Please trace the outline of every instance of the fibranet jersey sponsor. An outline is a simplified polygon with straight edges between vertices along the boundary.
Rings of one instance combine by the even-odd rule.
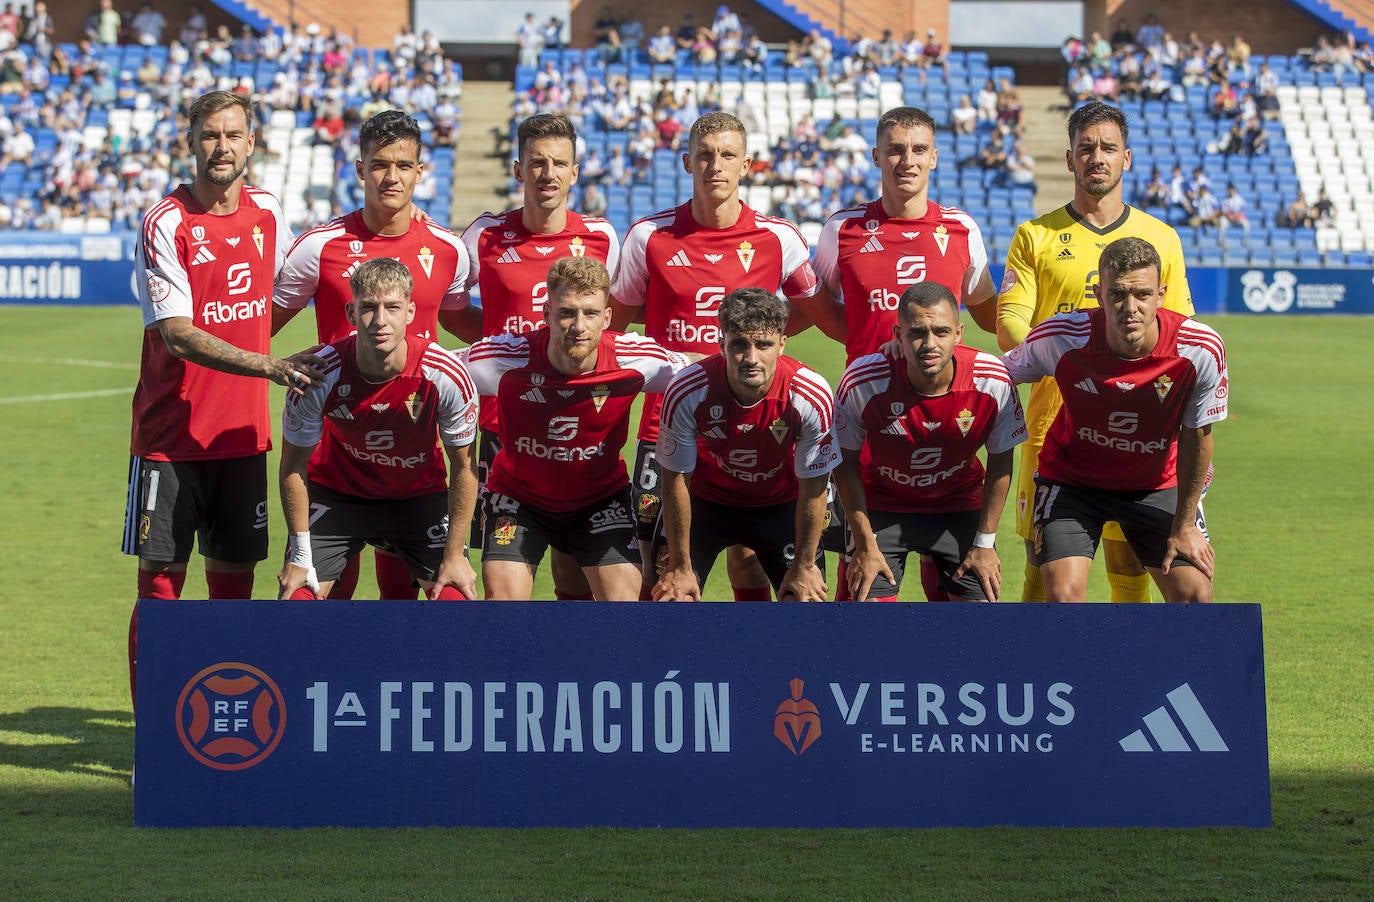
[[[843,298],[848,329],[847,364],[862,356],[877,352],[882,344],[892,338],[900,296],[911,285],[929,281],[946,286],[963,304],[985,302],[995,295],[989,278],[987,250],[977,223],[964,211],[931,203],[922,219],[894,219],[885,214],[880,200],[833,214],[823,228],[813,264],[817,275],[833,296]]]
[[[1040,451],[1038,475],[1053,481],[1115,491],[1149,491],[1176,486],[1177,437],[1181,428],[1193,429],[1225,419],[1229,389],[1225,353],[1221,338],[1209,327],[1169,310],[1158,310],[1159,340],[1151,354],[1134,360],[1123,360],[1107,347],[1103,312],[1097,308],[1051,318],[1031,331],[1025,342],[1003,358],[1009,371],[1018,383],[1052,375],[1058,382],[1065,399]]]
[[[644,307],[645,334],[672,350],[712,355],[719,352],[718,308],[726,293],[740,287],[760,287],[795,299],[813,296],[820,286],[810,263],[808,245],[795,226],[781,219],[761,215],[744,205],[735,225],[720,230],[701,227],[693,218],[689,202],[634,223],[627,235],[612,286],[612,294],[622,304]],[[657,442],[662,396],[650,393],[645,400],[638,437],[645,442]]]
[[[303,233],[291,248],[276,283],[274,302],[287,309],[302,309],[314,298],[318,338],[322,342],[333,342],[355,331],[348,322],[345,308],[351,297],[350,278],[360,264],[370,258],[394,258],[406,266],[414,279],[412,298],[416,306],[416,316],[407,333],[412,336],[432,340],[439,338],[438,311],[464,308],[468,303],[464,288],[469,270],[468,254],[457,235],[426,219],[414,217],[407,232],[397,236],[378,235],[367,228],[359,210]]]
[[[475,287],[481,299],[484,338],[506,333],[525,334],[544,326],[548,271],[552,263],[563,257],[588,257],[604,262],[609,273],[615,273],[620,253],[619,237],[609,221],[568,211],[564,230],[554,234],[533,234],[524,225],[520,208],[503,213],[486,213],[476,219],[461,235],[471,264],[463,290],[469,294]],[[498,417],[496,404],[482,404],[479,426],[497,432]]]
[[[791,357],[781,356],[768,395],[751,406],[740,405],[728,387],[724,358],[717,356],[694,363],[675,378],[665,394],[657,454],[660,465],[676,472],[692,473],[691,494],[719,504],[748,507],[780,504],[798,498],[798,479],[825,476],[840,460],[833,433],[833,404],[830,389],[822,377]]]
[[[605,499],[628,484],[627,470],[620,453],[628,434],[631,406],[641,390],[664,391],[675,373],[687,366],[688,360],[639,335],[603,332],[597,352],[597,364],[592,371],[569,376],[556,370],[548,361],[549,330],[545,327],[528,335],[505,334],[484,339],[465,351],[472,380],[483,396],[494,395],[499,406],[501,449],[494,460],[487,482],[488,492],[503,494],[535,507],[558,512],[574,511]]]
[[[477,398],[475,387],[457,356],[426,339],[408,335],[406,368],[394,378],[375,384],[358,373],[355,354],[356,334],[323,348],[325,379],[310,386],[303,396],[289,396],[283,411],[283,440],[303,448],[318,444],[307,469],[310,480],[349,496],[378,499],[400,499],[434,493],[447,488],[441,444],[460,448],[475,441]]]
[[[905,361],[874,354],[860,358],[847,368],[837,395],[837,431],[842,449],[860,450],[860,472],[870,509],[921,514],[981,509],[985,470],[976,453],[985,445],[990,453],[1006,452],[1024,440],[1026,431],[1018,394],[1005,367],[997,358],[964,345],[957,345],[951,365],[956,371],[949,391],[936,397],[919,394],[907,378]]]
[[[187,317],[198,328],[241,349],[264,354],[269,352],[271,318],[269,308],[273,280],[291,237],[277,201],[269,193],[244,185],[236,212],[224,215],[207,213],[184,184],[151,208],[143,222],[136,251],[135,276],[145,327],[139,383],[134,394],[131,453],[152,460],[216,459],[253,454],[270,449],[271,428],[268,419],[268,380],[224,373],[172,357],[156,325],[168,318]]]
[[[1032,327],[1055,315],[1098,306],[1093,289],[1099,281],[1097,267],[1102,250],[1112,241],[1125,237],[1139,237],[1154,246],[1161,258],[1160,284],[1167,287],[1162,307],[1190,316],[1194,314],[1180,239],[1171,226],[1139,209],[1127,206],[1119,220],[1100,230],[1083,221],[1069,204],[1019,226],[1010,247],[998,304],[1019,306],[1030,312],[1029,321]],[[1060,390],[1051,381],[1033,385],[1026,410],[1029,443],[1040,445],[1060,407]]]

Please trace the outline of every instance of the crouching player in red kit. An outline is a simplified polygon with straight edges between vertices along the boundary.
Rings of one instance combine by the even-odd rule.
[[[284,410],[280,490],[290,539],[287,560],[279,576],[280,598],[325,597],[347,562],[369,542],[387,541],[432,599],[476,598],[475,575],[466,555],[464,525],[470,522],[477,495],[476,455],[477,391],[458,357],[426,339],[405,335],[416,310],[411,298],[413,278],[403,263],[389,258],[373,258],[363,262],[349,279],[353,295],[346,312],[357,332],[322,349],[324,377],[298,397],[289,398]],[[441,439],[448,458],[450,475],[447,489],[439,445]]]
[[[1019,397],[1006,368],[997,358],[963,345],[957,298],[947,288],[931,281],[910,286],[901,297],[893,333],[902,348],[897,360],[877,353],[856,359],[846,370],[837,395],[838,435],[844,459],[835,475],[851,534],[846,588],[854,600],[896,601],[908,552],[915,550],[932,557],[939,571],[940,587],[951,600],[999,600],[1001,576],[994,540],[1011,482],[1014,449],[1027,435]],[[987,448],[986,469],[976,456],[980,448]]]
[[[1152,244],[1131,236],[1109,243],[1100,256],[1095,291],[1100,308],[1053,316],[1031,330],[1025,341],[1005,356],[1006,367],[1018,383],[1054,376],[1065,398],[1039,454],[1033,510],[1034,546],[1049,601],[1086,601],[1089,570],[1106,522],[1118,521],[1133,551],[1169,602],[1211,602],[1215,554],[1208,540],[1200,505],[1212,459],[1212,424],[1227,418],[1228,377],[1224,346],[1214,329],[1160,306],[1170,286],[1160,283],[1161,257]]]
[[[641,392],[663,392],[675,374],[701,355],[681,355],[641,336],[610,331],[610,278],[604,263],[586,256],[559,258],[549,269],[543,327],[529,334],[502,334],[482,340],[465,351],[471,376],[483,396],[494,396],[499,408],[500,447],[491,466],[484,503],[483,584],[487,599],[529,600],[535,572],[549,546],[572,556],[584,572],[595,600],[637,601],[640,593],[641,556],[637,539],[627,470],[620,452],[627,438],[633,402]]]
[[[720,552],[736,544],[753,550],[780,600],[825,601],[826,591],[819,543],[825,517],[829,475],[840,459],[833,432],[833,398],[823,377],[783,353],[788,309],[775,293],[759,288],[741,288],[727,294],[718,309],[721,354],[699,362],[676,376],[664,397],[657,454],[662,473],[662,507],[651,559],[657,571],[652,594],[655,600],[701,600],[701,587]]]

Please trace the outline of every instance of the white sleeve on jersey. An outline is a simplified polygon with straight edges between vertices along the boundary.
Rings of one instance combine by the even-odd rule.
[[[1194,429],[1226,419],[1228,414],[1229,379],[1224,347],[1220,336],[1207,326],[1192,319],[1179,328],[1178,353],[1192,363],[1196,373],[1196,381],[1188,403],[1183,412],[1183,427]]]
[[[979,353],[974,361],[974,385],[981,392],[993,398],[998,406],[994,424],[985,442],[986,451],[994,454],[1008,451],[1027,439],[1027,431],[1019,395],[1006,368],[998,358],[990,354]]]
[[[306,307],[317,291],[319,284],[321,255],[326,244],[343,232],[341,220],[335,220],[328,224],[320,226],[303,233],[291,248],[278,272],[274,288],[274,304],[282,308],[299,310]]]
[[[464,246],[468,259],[468,268],[463,290],[470,304],[472,289],[478,284],[480,272],[480,263],[478,251],[479,239],[483,230],[493,223],[494,219],[490,213],[484,213],[472,222],[463,232],[460,240]]]
[[[425,351],[422,369],[425,376],[437,389],[439,397],[437,424],[440,439],[447,447],[462,447],[472,444],[476,440],[478,403],[476,387],[457,355],[432,343]]]
[[[614,278],[616,274],[621,251],[621,245],[619,237],[613,225],[608,221],[598,218],[590,218],[584,217],[584,223],[589,230],[605,234],[608,239],[608,249],[605,264],[609,275]]]
[[[627,235],[618,256],[618,264],[613,273],[611,295],[622,304],[635,307],[644,305],[648,282],[647,257],[647,241],[655,230],[654,221],[643,220],[633,225]]]
[[[830,215],[825,223],[818,241],[814,258],[812,264],[818,278],[834,298],[840,299],[842,291],[842,280],[838,265],[839,233],[841,225],[848,217],[844,211]]]
[[[873,397],[887,390],[890,379],[890,369],[885,357],[880,354],[871,354],[857,359],[846,369],[838,389],[836,407],[836,429],[840,447],[847,450],[861,450],[866,439],[866,428],[863,422],[863,411]]]
[[[792,382],[791,405],[798,413],[801,427],[794,453],[794,473],[799,478],[812,478],[827,475],[840,463],[841,457],[835,434],[833,395],[828,383],[816,372],[805,368],[797,370]]]
[[[283,440],[298,447],[313,448],[320,440],[323,431],[325,402],[340,378],[342,370],[338,363],[338,350],[334,345],[328,345],[319,351],[318,355],[323,359],[324,378],[311,383],[302,394],[288,393],[282,412]]]
[[[615,351],[619,368],[637,370],[645,379],[644,392],[664,392],[676,374],[692,363],[685,355],[667,350],[653,340],[633,332],[615,335]]]
[[[708,394],[710,381],[700,364],[693,364],[680,372],[673,378],[665,393],[662,411],[659,437],[656,449],[656,458],[661,467],[679,473],[689,473],[695,470],[698,448],[698,430],[695,413]]]
[[[1053,376],[1059,361],[1069,350],[1081,347],[1088,341],[1090,335],[1087,311],[1077,311],[1050,317],[1032,329],[1023,342],[1003,356],[1002,361],[1015,383],[1033,382],[1043,377]]]
[[[501,378],[509,370],[525,366],[529,358],[529,346],[527,337],[510,333],[503,333],[482,340],[464,349],[457,355],[464,364],[478,393],[483,396],[493,396],[497,394]]]
[[[809,298],[817,293],[820,283],[811,265],[810,249],[797,227],[790,222],[770,217],[759,216],[756,223],[772,232],[778,239],[781,249],[782,259],[780,289],[787,298]]]
[[[154,206],[145,218],[136,255],[136,279],[145,330],[160,320],[176,317],[194,317],[194,309],[188,275],[184,264],[177,254],[175,236],[182,219],[180,208],[168,199]]]
[[[964,214],[968,230],[968,249],[970,262],[964,283],[961,301],[966,306],[977,305],[995,297],[997,292],[991,281],[987,249],[980,228],[974,219]]]
[[[466,308],[470,303],[470,298],[467,290],[469,275],[472,266],[470,256],[464,242],[456,235],[447,229],[435,225],[426,220],[428,230],[435,240],[447,244],[455,249],[457,256],[457,262],[452,283],[446,289],[440,303],[440,310],[458,310]]]
[[[275,196],[266,191],[256,191],[254,196],[257,203],[271,212],[276,222],[277,245],[275,249],[275,255],[273,271],[275,276],[281,273],[288,252],[293,243],[294,237],[279,201]]]

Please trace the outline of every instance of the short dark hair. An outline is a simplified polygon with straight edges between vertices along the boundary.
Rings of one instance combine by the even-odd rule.
[[[409,140],[414,142],[418,151],[422,145],[422,135],[420,127],[414,118],[400,110],[386,110],[373,116],[362,124],[359,134],[359,151],[364,158],[370,149],[379,149],[404,140]]]
[[[929,129],[934,135],[937,131],[937,124],[931,115],[924,110],[913,106],[899,106],[884,112],[878,121],[875,133],[875,145],[881,144],[883,133],[894,127],[913,128],[923,126]]]
[[[1108,270],[1117,275],[1151,267],[1155,269],[1157,276],[1161,275],[1162,269],[1161,259],[1155,247],[1143,239],[1136,237],[1125,237],[1111,242],[1101,253],[1098,267],[1099,273]]]
[[[718,321],[721,332],[735,335],[784,333],[789,315],[788,306],[774,293],[762,288],[747,287],[733,290],[725,296],[718,309]]]
[[[253,105],[248,96],[228,91],[211,91],[202,95],[191,103],[187,111],[188,121],[188,136],[210,116],[225,109],[236,106],[243,110],[247,126],[250,131],[255,128],[255,119]]]
[[[1068,120],[1067,128],[1070,147],[1074,144],[1077,135],[1086,129],[1104,122],[1116,123],[1121,132],[1123,145],[1129,146],[1129,129],[1126,117],[1120,108],[1098,101],[1090,101],[1074,110]]]
[[[351,296],[355,301],[364,298],[374,298],[390,290],[400,290],[406,299],[412,296],[414,282],[413,277],[408,268],[398,260],[386,257],[376,257],[363,261],[349,278]]]
[[[537,114],[528,117],[521,122],[517,130],[517,145],[519,156],[523,158],[528,142],[541,139],[562,138],[570,141],[576,153],[577,132],[575,126],[567,116],[555,114]]]
[[[954,312],[957,319],[960,302],[948,287],[933,281],[927,281],[911,285],[903,293],[898,304],[898,318],[901,323],[908,324],[913,320],[912,308],[932,309],[942,304],[948,304]]]

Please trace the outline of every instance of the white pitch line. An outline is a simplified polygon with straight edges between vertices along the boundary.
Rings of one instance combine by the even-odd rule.
[[[55,365],[127,370],[138,370],[140,364],[75,358],[50,358],[22,357],[0,354],[0,362],[36,365]]]
[[[134,387],[119,388],[79,392],[23,396],[0,398],[0,404],[14,404],[83,399],[131,394]]]

